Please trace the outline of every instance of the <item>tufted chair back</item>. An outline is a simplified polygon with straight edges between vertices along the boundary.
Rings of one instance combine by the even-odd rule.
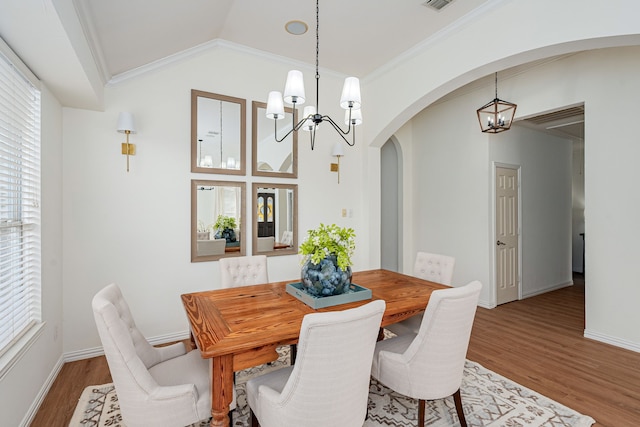
[[[220,258],[221,284],[223,288],[227,288],[268,283],[267,258],[265,255],[257,255],[253,256],[245,256]]]
[[[433,291],[427,305],[417,334],[412,332],[381,341],[376,344],[372,367],[372,376],[385,385],[400,394],[419,400],[419,425],[424,426],[425,400],[441,399],[453,395],[461,425],[466,427],[459,389],[462,382],[465,360],[482,284],[478,281],[474,281],[464,286]]]
[[[152,347],[137,328],[128,306],[117,284],[110,284],[95,295],[92,302],[95,321],[115,387],[124,421],[128,427],[159,425],[170,427],[180,427],[192,424],[211,416],[211,398],[209,380],[209,362],[201,357],[198,350],[187,352],[182,342],[160,347]],[[235,407],[235,400],[231,405]]]
[[[419,278],[447,285],[451,285],[455,261],[455,258],[450,256],[423,252],[417,252],[413,275]]]
[[[283,368],[249,380],[246,386],[247,400],[252,412],[252,418],[257,418],[261,427],[316,427],[335,426],[348,427],[363,426],[367,413],[367,403],[369,392],[371,362],[381,321],[386,305],[384,300],[375,300],[359,307],[340,311],[308,314],[304,316],[300,330],[297,360],[293,366]]]

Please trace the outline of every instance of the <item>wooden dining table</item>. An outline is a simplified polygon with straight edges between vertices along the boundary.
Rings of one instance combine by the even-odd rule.
[[[303,317],[308,313],[344,310],[360,306],[377,299],[385,300],[386,308],[381,323],[381,327],[404,320],[424,310],[433,290],[448,288],[448,286],[391,271],[379,269],[353,273],[352,282],[372,290],[372,299],[332,306],[315,310],[288,293],[286,287],[288,281],[183,294],[181,298],[188,317],[192,339],[203,357],[211,359],[212,415],[210,426],[229,427],[228,410],[233,398],[234,372],[276,360],[278,356],[277,347],[297,343]]]

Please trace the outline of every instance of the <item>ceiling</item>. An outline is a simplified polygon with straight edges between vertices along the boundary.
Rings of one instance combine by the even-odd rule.
[[[187,0],[73,0],[95,55],[108,76],[114,76],[203,44],[217,40],[222,40],[311,64],[315,64],[316,3],[312,0]],[[462,24],[466,15],[480,12],[482,6],[492,0],[453,0],[439,11],[428,5],[436,0],[322,0],[319,6],[320,66],[348,75],[363,77],[404,52],[448,27]],[[300,19],[310,27],[305,34],[297,36],[285,32],[285,23]]]
[[[104,86],[153,66],[161,66],[166,60],[222,43],[264,54],[314,65],[316,49],[316,1],[305,0],[137,0],[0,0],[0,35],[64,106],[101,110]],[[319,7],[319,61],[321,69],[364,78],[382,67],[388,67],[410,53],[414,48],[447,36],[481,15],[510,3],[500,0],[321,0]],[[562,130],[572,137],[583,138],[582,128],[573,117],[564,117],[564,123],[553,123],[555,131],[530,119],[521,123],[556,133]],[[308,31],[302,35],[293,35],[285,32],[285,23],[298,19],[308,24]],[[434,9],[433,3],[445,4],[441,9]],[[484,78],[475,83],[486,85]]]

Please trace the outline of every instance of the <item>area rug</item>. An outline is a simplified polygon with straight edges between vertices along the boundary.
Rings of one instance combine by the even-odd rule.
[[[461,392],[464,410],[468,425],[474,427],[517,427],[521,426],[534,427],[587,427],[596,422],[590,417],[583,415],[491,371],[472,361],[466,361]],[[417,401],[393,392],[373,379],[370,386],[368,409],[368,418],[365,422],[364,427],[384,426],[399,427],[415,427],[417,420]],[[80,398],[69,427],[126,427],[122,420],[117,397],[113,384],[105,384],[87,387]],[[288,363],[288,348],[283,347],[280,358],[269,365],[262,365],[236,373],[236,387],[238,408],[233,412],[233,427],[249,427],[249,411],[246,399],[245,384],[248,379],[281,367]],[[425,426],[436,427],[459,426],[452,397],[440,400],[427,402]],[[203,421],[190,427],[207,427],[209,422]]]

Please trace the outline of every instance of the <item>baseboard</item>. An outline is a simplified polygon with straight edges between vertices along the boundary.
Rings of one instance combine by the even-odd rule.
[[[592,331],[585,329],[583,335],[584,337],[608,344],[618,347],[630,350],[636,352],[640,352],[640,343],[630,341]]]
[[[522,295],[522,299],[523,299],[539,295],[556,290],[571,286],[574,284],[572,279],[570,281],[563,283],[555,285],[550,286],[543,289],[536,290],[532,292],[524,293]]]
[[[63,357],[65,362],[69,362],[91,358],[100,356],[104,354],[103,347],[97,347],[64,353]],[[189,332],[178,332],[176,333],[146,338],[151,345],[159,345],[184,340],[190,337]]]
[[[30,426],[32,422],[36,415],[39,408],[54,382],[61,369],[64,364],[64,360],[63,357],[60,357],[39,392],[35,399],[32,403],[28,411],[20,424],[20,427],[26,427]]]

